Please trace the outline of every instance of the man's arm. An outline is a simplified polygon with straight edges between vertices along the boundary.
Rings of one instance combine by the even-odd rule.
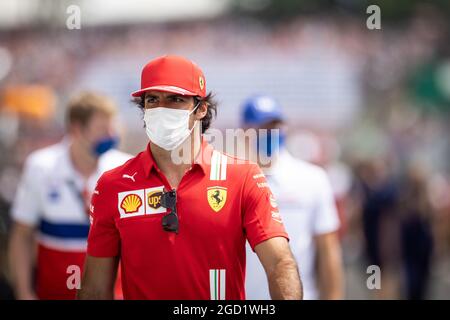
[[[297,265],[290,249],[287,239],[283,237],[275,237],[262,242],[255,246],[255,251],[264,268],[268,279],[270,295],[273,300],[294,300],[303,298],[302,286]]]
[[[84,270],[81,288],[77,293],[77,299],[84,300],[112,300],[114,297],[114,287],[117,271],[119,259],[118,257],[110,257],[100,258],[87,255]]]
[[[341,248],[339,240],[336,232],[329,233],[323,234],[315,237],[316,248],[317,248],[316,258],[318,277],[320,295],[320,299],[327,300],[343,299],[344,295],[344,283]]]
[[[12,276],[15,294],[17,299],[22,300],[33,300],[37,299],[36,295],[33,289],[32,281],[34,249],[35,242],[34,237],[34,227],[26,225],[21,223],[15,222],[12,228],[8,251],[9,264]]]

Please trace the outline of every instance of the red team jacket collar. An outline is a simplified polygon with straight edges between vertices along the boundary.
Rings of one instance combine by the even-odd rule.
[[[202,136],[201,150],[194,162],[194,165],[198,165],[202,169],[204,173],[208,172],[208,168],[211,163],[211,159],[213,148]],[[145,173],[147,177],[149,177],[153,168],[159,170],[151,152],[150,143],[148,143],[147,148],[145,152],[143,152],[143,164]]]

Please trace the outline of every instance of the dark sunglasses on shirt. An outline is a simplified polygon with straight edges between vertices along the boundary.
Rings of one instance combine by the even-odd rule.
[[[179,223],[176,206],[176,193],[175,189],[165,192],[161,195],[161,206],[165,208],[170,209],[170,213],[163,217],[162,222],[162,226],[165,231],[178,233],[179,227]]]

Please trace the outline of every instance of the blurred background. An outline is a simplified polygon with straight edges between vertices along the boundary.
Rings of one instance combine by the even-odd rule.
[[[3,292],[7,292],[8,272],[4,258],[10,224],[9,212],[26,156],[32,151],[59,141],[64,133],[64,111],[69,96],[83,89],[97,90],[114,98],[120,107],[120,120],[123,131],[121,149],[134,154],[143,149],[147,143],[140,112],[131,101],[130,92],[139,88],[141,67],[154,57],[168,53],[186,56],[199,64],[205,73],[208,91],[212,91],[219,102],[218,115],[213,126],[221,130],[239,127],[239,106],[248,95],[262,93],[276,96],[288,116],[289,132],[288,148],[295,156],[322,165],[330,175],[342,224],[340,235],[343,246],[346,277],[346,299],[407,299],[406,281],[424,283],[423,297],[427,299],[450,299],[450,1],[264,0],[173,0],[169,1],[141,0],[1,0],[0,5],[0,272]],[[366,268],[373,264],[381,265],[383,280],[382,290],[368,290]],[[368,30],[366,7],[375,3],[381,8],[381,30]],[[81,28],[70,30],[66,24],[71,4],[80,8]],[[408,271],[418,264],[422,271],[416,275]],[[422,249],[419,262],[413,254]]]

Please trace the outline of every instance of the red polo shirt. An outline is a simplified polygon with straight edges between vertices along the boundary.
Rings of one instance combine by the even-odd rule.
[[[92,221],[88,241],[88,255],[96,257],[106,257],[121,256],[123,294],[125,299],[245,299],[245,241],[248,240],[252,248],[261,242],[270,238],[280,236],[288,238],[279,216],[277,205],[262,173],[256,164],[231,157],[215,150],[203,141],[201,152],[190,170],[186,171],[177,189],[177,211],[179,219],[179,234],[163,231],[161,218],[170,211],[160,205],[161,191],[172,189],[167,180],[154,161],[149,147],[123,165],[105,173],[100,178],[92,199]]]

